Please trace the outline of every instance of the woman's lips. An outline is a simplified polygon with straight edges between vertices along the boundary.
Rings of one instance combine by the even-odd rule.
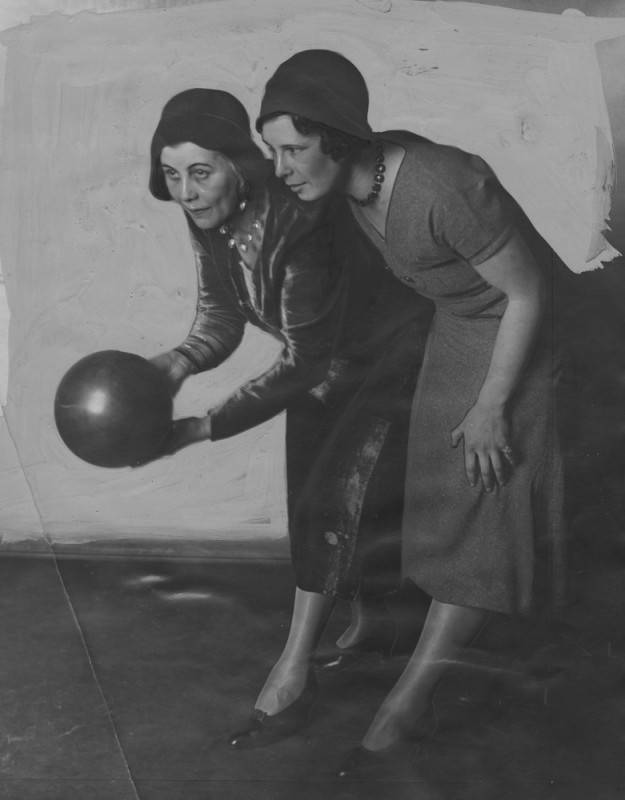
[[[208,211],[210,211],[210,206],[209,208],[195,209],[191,209],[187,208],[187,211],[193,215],[198,215],[206,213]]]

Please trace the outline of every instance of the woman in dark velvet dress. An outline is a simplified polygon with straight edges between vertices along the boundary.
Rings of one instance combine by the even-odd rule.
[[[248,725],[230,739],[235,747],[257,746],[290,734],[306,721],[315,690],[310,658],[335,599],[375,596],[377,575],[364,562],[376,562],[378,549],[400,526],[409,406],[431,313],[429,304],[397,282],[355,227],[345,203],[303,204],[274,176],[272,166],[251,141],[247,112],[231,94],[215,90],[192,89],[175,96],[166,104],[152,140],[150,190],[157,199],[175,201],[184,211],[195,255],[198,279],[197,311],[188,335],[179,346],[152,359],[167,375],[174,393],[188,376],[218,366],[239,346],[247,322],[277,338],[283,349],[273,365],[241,386],[204,416],[176,420],[165,451],[171,453],[196,442],[233,436],[286,410],[286,455],[289,531],[296,586],[292,622],[285,648],[261,691]]]
[[[562,466],[553,406],[556,354],[547,317],[551,253],[482,159],[402,130],[373,133],[367,121],[368,90],[358,69],[340,54],[323,49],[299,52],[278,67],[266,86],[257,127],[274,158],[276,173],[302,201],[317,201],[331,190],[348,199],[354,220],[401,282],[435,301],[435,312],[412,409],[403,523],[403,574],[432,597],[422,634],[406,668],[380,708],[361,744],[339,771],[344,778],[375,760],[374,755],[402,742],[427,714],[435,687],[444,670],[481,629],[489,612],[525,613],[535,604],[539,573],[549,561],[556,600],[562,597],[563,557]],[[338,177],[325,143],[339,136],[355,137],[362,144]]]

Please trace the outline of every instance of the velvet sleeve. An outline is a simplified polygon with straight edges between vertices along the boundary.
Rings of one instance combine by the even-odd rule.
[[[330,230],[325,226],[320,226],[298,236],[284,248],[274,271],[275,289],[279,296],[282,350],[275,362],[262,374],[244,384],[217,407],[210,411],[212,439],[221,439],[237,434],[269,419],[282,411],[298,396],[319,384],[324,378],[328,370],[341,322],[345,290],[341,271],[337,269],[332,256]]]
[[[196,238],[191,230],[191,239],[194,251],[197,275],[198,291],[195,317],[185,340],[175,349],[189,359],[197,372],[213,369],[229,357],[241,342],[246,320],[232,291],[228,289],[212,256]]]

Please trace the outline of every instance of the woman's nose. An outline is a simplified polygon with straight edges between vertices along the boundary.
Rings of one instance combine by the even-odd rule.
[[[274,156],[274,170],[277,177],[282,178],[286,176],[290,171],[286,162],[284,155],[277,152]]]
[[[180,188],[181,200],[189,202],[197,197],[197,192],[193,183],[193,181],[188,178],[183,177],[181,181]]]

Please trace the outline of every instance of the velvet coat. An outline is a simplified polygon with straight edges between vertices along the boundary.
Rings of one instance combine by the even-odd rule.
[[[431,315],[431,305],[391,276],[376,250],[362,234],[342,199],[320,204],[301,203],[277,179],[268,177],[257,201],[263,222],[262,243],[254,264],[246,266],[221,232],[201,230],[188,218],[197,267],[198,293],[196,314],[187,337],[176,349],[190,359],[197,372],[215,368],[239,346],[247,323],[255,325],[277,339],[283,348],[271,367],[246,382],[210,412],[213,439],[222,439],[239,433],[287,411],[286,458],[290,544],[297,584],[301,589],[350,598],[359,591],[371,593],[395,588],[399,574],[399,542],[409,410]]]

